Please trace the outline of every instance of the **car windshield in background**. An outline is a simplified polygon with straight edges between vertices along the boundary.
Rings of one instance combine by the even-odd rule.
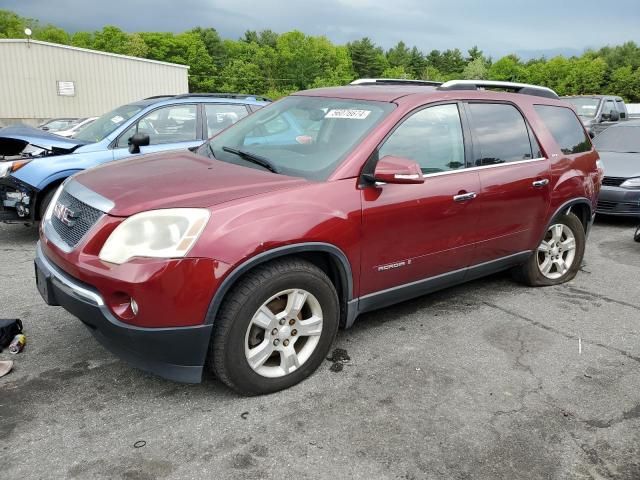
[[[240,165],[267,168],[256,164],[255,158],[268,161],[271,167],[282,174],[316,180],[326,180],[345,157],[373,127],[393,109],[394,105],[388,103],[315,97],[291,96],[260,110],[212,139],[203,153],[210,151],[219,160]]]
[[[74,138],[92,143],[101,141],[126,121],[142,110],[142,106],[133,104],[122,106],[98,118],[92,123],[75,134]]]
[[[622,153],[640,153],[640,124],[631,126],[617,126],[606,130],[594,138],[593,141],[598,151],[606,151]]]
[[[563,99],[570,103],[575,107],[577,114],[581,117],[587,117],[591,118],[595,116],[597,112],[600,101],[599,99],[589,98],[567,98]]]

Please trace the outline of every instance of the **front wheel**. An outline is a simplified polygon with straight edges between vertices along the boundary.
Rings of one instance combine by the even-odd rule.
[[[258,267],[243,278],[228,295],[214,324],[214,332],[210,350],[210,364],[215,375],[228,386],[241,393],[251,395],[270,393],[289,387],[303,380],[316,370],[326,356],[336,335],[339,321],[339,306],[337,294],[331,281],[324,272],[311,263],[301,259],[291,258],[277,261]]]
[[[532,286],[545,286],[561,284],[573,279],[580,267],[584,255],[586,239],[584,228],[578,217],[570,213],[556,217],[548,228],[543,239],[537,249],[526,263],[516,269],[516,277],[525,283]]]

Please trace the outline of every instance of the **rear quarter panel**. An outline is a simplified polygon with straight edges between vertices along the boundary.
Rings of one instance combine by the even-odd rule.
[[[587,152],[574,154],[565,154],[543,121],[538,115],[533,106],[538,105],[545,105],[565,107],[574,110],[567,102],[531,97],[520,101],[544,155],[550,160],[550,204],[547,218],[549,222],[562,206],[575,199],[586,199],[594,213],[600,188],[601,180],[596,163],[599,157],[588,136],[585,131],[586,136],[592,148]],[[541,225],[541,236],[546,225]],[[576,116],[576,121],[584,128]]]

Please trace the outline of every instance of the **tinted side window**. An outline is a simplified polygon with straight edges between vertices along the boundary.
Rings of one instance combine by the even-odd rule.
[[[504,163],[532,159],[533,155],[527,126],[521,114],[514,106],[506,104],[473,103],[468,105],[471,112],[474,141],[475,146],[474,153],[474,165],[478,166]]]
[[[591,150],[591,143],[580,122],[572,110],[562,107],[543,105],[536,105],[534,108],[549,130],[560,147],[562,152],[566,155],[585,152]]]
[[[617,109],[620,115],[621,120],[622,119],[626,118],[626,112],[624,104],[624,102],[620,100],[616,100]]]
[[[117,147],[126,147],[128,143],[128,139],[137,132],[145,134],[150,137],[150,145],[166,144],[192,141],[197,139],[196,132],[196,123],[197,109],[196,105],[186,104],[180,104],[157,109],[146,115],[133,125],[119,138]]]
[[[605,115],[610,115],[611,112],[617,110],[614,101],[611,100],[607,100],[604,105],[603,107],[602,114]]]
[[[379,149],[379,158],[389,155],[398,156],[414,160],[421,166],[423,173],[434,173],[462,168],[465,164],[464,151],[464,143],[461,122],[457,105],[452,104],[436,106],[424,109],[414,114],[403,122],[391,135]]]
[[[210,137],[232,125],[249,114],[244,105],[226,104],[205,104],[205,113],[207,121],[207,136]]]

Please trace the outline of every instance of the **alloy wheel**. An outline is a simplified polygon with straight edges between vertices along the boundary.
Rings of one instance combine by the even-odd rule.
[[[555,280],[566,274],[572,266],[575,259],[576,251],[576,239],[574,234],[570,228],[564,224],[559,223],[551,226],[546,233],[545,237],[538,248],[537,253],[537,261],[538,267],[543,276],[550,279]]]
[[[287,375],[298,369],[308,360],[319,343],[323,325],[323,313],[319,302],[314,295],[304,289],[289,289],[277,293],[262,304],[252,317],[245,336],[245,357],[250,367],[261,376],[275,378]]]

